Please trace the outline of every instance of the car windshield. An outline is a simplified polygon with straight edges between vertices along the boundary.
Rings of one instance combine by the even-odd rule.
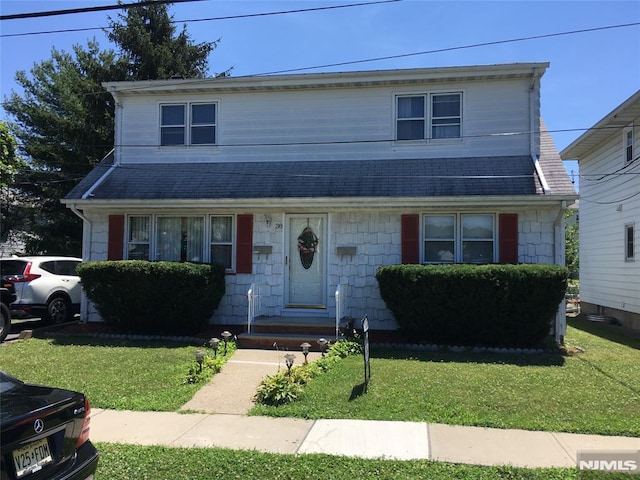
[[[12,390],[18,387],[19,385],[16,380],[2,372],[0,372],[0,394],[3,394]]]
[[[24,271],[26,263],[21,260],[2,260],[0,263],[0,271],[2,276],[18,275],[22,275]]]

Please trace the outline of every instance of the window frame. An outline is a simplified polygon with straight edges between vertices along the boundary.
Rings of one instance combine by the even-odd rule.
[[[625,262],[635,262],[635,223],[630,223],[624,225],[624,246]]]
[[[159,229],[160,219],[167,218],[180,218],[183,224],[185,219],[200,219],[202,222],[202,235],[199,241],[202,246],[199,255],[202,260],[192,260],[186,258],[185,262],[196,261],[206,263],[211,263],[211,248],[214,244],[211,230],[213,223],[213,218],[219,217],[230,218],[231,222],[230,228],[231,232],[231,264],[230,268],[226,268],[226,272],[235,272],[236,268],[237,242],[237,215],[233,214],[215,213],[214,214],[179,212],[175,213],[165,212],[147,215],[143,214],[132,214],[126,215],[125,226],[125,243],[123,255],[123,259],[130,259],[130,247],[133,245],[147,245],[148,251],[148,261],[159,261],[161,256],[159,253]],[[131,242],[131,218],[148,218],[148,242]],[[217,242],[216,244],[224,244],[229,245],[229,242]],[[184,260],[169,260],[165,259],[164,261],[175,261],[180,262]],[[177,249],[182,250],[182,244]]]
[[[226,266],[225,264],[226,271],[236,271],[236,265],[237,239],[236,231],[237,229],[236,217],[235,215],[217,214],[213,214],[209,216],[209,223],[208,227],[209,237],[208,244],[209,262],[213,261],[212,250],[215,245],[231,245],[231,266]],[[231,241],[214,241],[212,229],[213,229],[214,218],[231,218],[231,223],[230,227],[231,235]]]
[[[499,241],[498,222],[498,214],[495,212],[470,211],[464,212],[423,213],[421,216],[421,260],[423,264],[460,264],[464,263],[473,264],[484,264],[497,263],[499,258],[498,245]],[[453,261],[430,261],[426,260],[427,242],[451,242],[451,239],[434,238],[430,238],[426,236],[427,217],[454,217],[453,225],[454,229],[453,236]],[[481,239],[464,237],[464,220],[465,216],[483,216],[491,218],[492,230],[491,239]],[[492,258],[486,262],[464,262],[464,245],[469,242],[478,243],[491,243]]]
[[[634,160],[634,132],[633,125],[624,129],[623,134],[623,156],[625,165],[632,163]]]
[[[145,260],[151,260],[152,244],[152,215],[128,215],[126,223],[126,258],[131,260],[130,254],[131,248],[140,245],[147,245],[147,255]],[[147,233],[148,241],[132,241],[131,238],[132,233],[131,222],[133,218],[146,218],[148,221],[147,229]]]
[[[159,147],[209,147],[218,145],[218,131],[219,101],[198,101],[196,102],[173,102],[159,103]],[[163,124],[163,111],[164,107],[175,107],[178,106],[183,106],[183,124]],[[193,106],[204,106],[211,105],[214,109],[213,122],[194,122]],[[183,143],[163,143],[163,130],[170,128],[182,128],[183,134]],[[194,128],[201,128],[208,127],[213,128],[213,143],[198,142],[194,143]]]
[[[394,142],[400,145],[427,143],[434,143],[458,141],[463,141],[464,103],[464,90],[446,90],[444,91],[415,92],[397,93],[393,95],[394,108]],[[458,115],[452,116],[451,115],[439,116],[434,116],[434,99],[446,96],[457,96],[459,100],[458,105]],[[400,99],[405,98],[417,98],[422,97],[424,108],[424,117],[401,117],[399,105]],[[399,139],[399,129],[400,122],[409,122],[424,121],[424,126],[421,138]],[[457,125],[458,129],[458,136],[452,136],[438,137],[434,136],[434,129],[439,128],[444,128]],[[452,123],[447,123],[446,120],[456,119],[459,121]]]

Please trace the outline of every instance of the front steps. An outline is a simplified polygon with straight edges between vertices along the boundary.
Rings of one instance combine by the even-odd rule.
[[[319,351],[318,339],[323,338],[333,343],[336,339],[335,318],[321,317],[257,317],[251,324],[251,333],[243,333],[237,336],[239,348],[274,349],[294,351],[301,351],[300,345],[305,342],[311,345],[310,351]]]

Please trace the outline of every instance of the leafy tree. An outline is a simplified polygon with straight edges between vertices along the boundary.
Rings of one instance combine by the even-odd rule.
[[[21,221],[22,216],[20,211],[25,202],[20,196],[14,187],[16,175],[24,168],[26,164],[17,154],[17,141],[10,131],[8,125],[4,122],[0,122],[0,236],[0,242],[6,242],[9,234],[12,230],[22,229],[23,225]]]
[[[20,150],[27,162],[9,183],[37,204],[37,208],[31,208],[24,218],[28,230],[33,234],[26,243],[27,253],[81,255],[82,225],[80,219],[59,202],[113,147],[114,123],[114,106],[112,96],[100,85],[106,81],[164,79],[177,75],[188,77],[204,76],[208,69],[208,55],[216,46],[215,42],[194,45],[186,32],[185,26],[177,36],[166,6],[154,4],[130,8],[126,15],[120,15],[121,23],[111,21],[108,37],[118,46],[118,53],[112,50],[101,50],[95,40],[89,41],[86,47],[75,45],[71,53],[53,49],[51,59],[35,64],[28,74],[24,71],[17,72],[15,77],[24,94],[13,93],[3,101],[4,108],[13,118],[12,128],[20,141]]]
[[[569,271],[569,273],[572,278],[577,276],[579,272],[579,221],[575,210],[568,209],[565,214],[565,220],[571,219],[575,214],[576,216],[575,221],[567,222],[565,229],[565,264]]]

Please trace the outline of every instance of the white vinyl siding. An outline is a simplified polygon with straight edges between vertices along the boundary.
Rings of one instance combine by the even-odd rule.
[[[626,139],[626,133],[618,129],[604,142],[580,160],[580,290],[581,300],[590,304],[619,309],[640,314],[640,262],[627,260],[625,225],[637,224],[640,201],[638,194],[638,177],[640,173],[640,162],[626,163],[626,151],[622,139]]]
[[[504,133],[529,131],[529,82],[524,81],[472,82],[456,84],[456,91],[461,91],[462,138],[409,141],[396,141],[396,99],[400,96],[423,96],[424,88],[413,87],[399,91],[390,87],[376,87],[347,90],[322,89],[279,92],[262,91],[248,92],[216,92],[215,99],[205,93],[184,95],[167,93],[162,98],[134,95],[121,97],[124,114],[117,118],[119,138],[116,154],[121,164],[152,163],[197,163],[247,161],[290,161],[299,163],[320,158],[333,158],[345,161],[374,158],[379,160],[530,155],[530,148],[528,135],[499,135]],[[158,105],[216,103],[215,145],[200,145],[196,148],[159,148]],[[452,90],[448,89],[433,93],[445,95]],[[537,101],[535,115],[539,114]]]

